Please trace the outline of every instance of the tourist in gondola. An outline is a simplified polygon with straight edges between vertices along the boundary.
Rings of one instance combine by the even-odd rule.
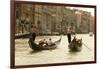
[[[45,40],[43,45],[44,47],[48,46],[48,44],[46,40]]]
[[[48,44],[46,40],[47,39],[44,39],[39,41],[39,46],[47,46]]]
[[[48,41],[45,40],[47,39],[40,40],[39,43],[40,46],[50,46],[55,44],[53,43],[51,38],[50,37]]]
[[[72,43],[74,43],[75,44],[77,40],[76,37],[75,35],[72,41]]]
[[[51,38],[49,38],[48,43],[47,41],[48,45],[51,45],[55,43],[53,43]]]
[[[42,44],[44,44],[46,40],[44,39],[43,39],[39,41],[39,45],[42,46],[44,45]]]

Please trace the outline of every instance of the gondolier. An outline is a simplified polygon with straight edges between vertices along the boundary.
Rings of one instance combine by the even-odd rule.
[[[36,27],[34,23],[31,27],[30,39],[34,41],[35,41],[36,35]]]
[[[68,28],[67,26],[67,31],[68,43],[72,42],[71,41],[71,26],[69,26]]]

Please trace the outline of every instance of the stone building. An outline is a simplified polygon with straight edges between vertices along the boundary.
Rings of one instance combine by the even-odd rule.
[[[55,7],[51,6],[35,5],[35,23],[37,27],[38,31],[38,33],[47,34],[51,34],[52,32],[53,27],[54,28],[55,21],[55,17],[53,16],[55,13]]]
[[[37,28],[37,34],[56,34],[54,33],[58,34],[60,33],[65,34],[67,33],[66,30],[67,27],[70,26],[75,28],[76,33],[89,33],[87,32],[91,31],[92,28],[89,28],[94,26],[91,24],[95,24],[93,22],[93,20],[89,12],[84,11],[76,9],[71,9],[67,6],[57,6],[47,5],[49,6],[45,5],[40,5],[24,4],[17,4],[16,7],[16,21],[15,30],[16,34],[25,34],[30,33],[30,28],[32,24],[35,24]]]
[[[82,10],[80,16],[81,14],[81,21],[79,27],[79,32],[82,33],[89,33],[90,31],[90,27],[91,19],[90,21],[91,16],[89,12],[83,11]]]
[[[16,24],[15,22],[16,26],[15,24],[16,33],[19,34],[25,34],[30,32],[30,27],[33,21],[33,17],[34,19],[33,14],[33,5],[31,4],[17,4],[16,7]]]

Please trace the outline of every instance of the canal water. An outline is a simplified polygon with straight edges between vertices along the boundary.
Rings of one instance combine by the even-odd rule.
[[[77,62],[92,61],[94,61],[94,36],[91,36],[90,38],[89,34],[80,34],[75,37],[80,38],[82,38],[82,42],[84,43],[82,46],[82,51],[78,52],[69,52],[68,46],[68,42],[67,37],[66,35],[62,35],[62,38],[60,43],[57,48],[58,49],[52,50],[45,50],[37,52],[32,51],[32,49],[30,49],[28,42],[29,39],[16,39],[15,42],[15,65],[30,65],[41,64],[45,64],[60,63],[64,63]],[[61,37],[59,36],[37,36],[36,38],[36,42],[37,42],[42,39],[44,38],[49,39],[47,38],[52,38],[52,41],[55,41],[59,39]]]

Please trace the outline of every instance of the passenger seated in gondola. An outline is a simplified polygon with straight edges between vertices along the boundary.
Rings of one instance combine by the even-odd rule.
[[[46,42],[45,40],[43,45],[44,47],[48,46],[47,40]]]
[[[77,41],[77,45],[80,46],[82,46],[82,39],[78,39]]]
[[[39,46],[47,46],[48,45],[46,40],[44,39],[40,41],[39,42]]]
[[[50,37],[48,43],[47,41],[48,45],[50,45],[54,44],[51,39]]]
[[[41,47],[44,43],[45,38],[44,40],[40,40],[39,43],[39,44]]]
[[[82,39],[77,39],[75,36],[74,39],[72,41],[73,45],[74,45],[77,46],[75,45],[81,46],[82,44]]]
[[[75,36],[72,41],[72,43],[76,43],[77,39]]]

